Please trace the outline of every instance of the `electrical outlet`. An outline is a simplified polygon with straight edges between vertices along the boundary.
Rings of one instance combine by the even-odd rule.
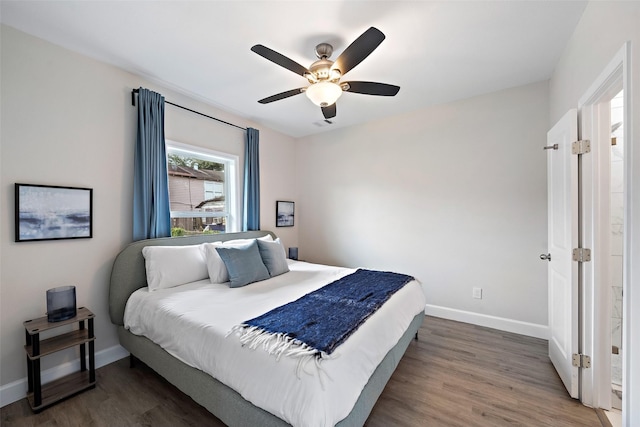
[[[478,299],[482,299],[482,288],[474,287],[473,290],[473,298]]]

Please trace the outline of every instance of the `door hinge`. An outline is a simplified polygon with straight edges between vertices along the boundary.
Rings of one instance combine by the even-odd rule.
[[[579,368],[586,368],[584,369],[590,368],[591,364],[589,356],[581,354],[573,354],[572,357],[572,365]]]
[[[590,140],[580,140],[572,143],[572,154],[576,154],[576,155],[588,153],[590,152]]]
[[[591,250],[587,248],[574,248],[572,252],[572,257],[573,261],[582,262],[587,262],[591,261]]]

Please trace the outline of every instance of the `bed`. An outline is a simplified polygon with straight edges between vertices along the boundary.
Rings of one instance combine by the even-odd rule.
[[[239,345],[233,333],[224,341],[225,348],[219,350],[222,340],[215,341],[216,354],[223,355],[220,360],[247,358],[246,363],[256,358],[254,363],[243,367],[253,377],[257,372],[249,372],[252,366],[269,366],[265,371],[285,370],[288,374],[279,373],[285,380],[282,385],[265,384],[267,392],[259,393],[259,379],[250,384],[250,391],[237,387],[232,378],[226,378],[229,366],[224,364],[218,380],[206,371],[210,368],[201,366],[177,353],[183,344],[173,348],[152,333],[146,332],[163,345],[159,345],[137,330],[137,320],[131,320],[133,314],[146,311],[140,300],[146,303],[145,291],[166,306],[181,298],[185,291],[226,295],[225,287],[204,282],[196,282],[163,292],[148,292],[147,276],[142,248],[154,246],[189,246],[242,239],[276,238],[270,231],[251,231],[247,232],[145,240],[132,243],[118,254],[112,269],[109,300],[111,321],[116,325],[121,345],[134,357],[142,361],[229,426],[259,426],[316,425],[363,426],[375,403],[411,341],[417,333],[424,318],[424,297],[420,289],[419,309],[398,305],[401,297],[393,297],[336,350],[338,358],[321,362],[328,372],[305,368],[294,373],[289,360],[269,361],[275,357],[263,353],[260,349],[251,350]],[[316,392],[330,395],[348,386],[340,383],[341,375],[330,375],[345,367],[332,371],[332,366],[347,363],[352,353],[340,353],[340,349],[364,342],[367,331],[383,334],[379,329],[389,321],[387,310],[395,304],[400,307],[394,317],[404,317],[402,328],[387,350],[380,344],[372,344],[377,350],[384,349],[379,362],[362,361],[363,370],[369,364],[374,362],[360,390],[344,392],[351,396],[339,401],[351,399],[338,417],[315,420],[306,420],[306,409],[296,409],[304,412],[302,420],[291,415],[291,409],[268,406],[274,404],[274,397],[282,402],[296,399],[277,395],[291,390],[294,395],[300,394],[295,390],[298,382],[318,383]],[[328,267],[292,261],[288,261],[292,272],[244,287],[257,294],[271,285],[277,287],[288,277],[306,274],[311,271],[322,270]],[[129,304],[127,327],[125,327],[125,314],[128,300]],[[261,395],[270,395],[270,401],[261,402]],[[225,353],[227,345],[234,347],[230,351],[247,353]],[[320,400],[306,396],[304,403]],[[327,406],[341,406],[334,402],[328,401]],[[337,278],[349,272],[342,269]],[[310,408],[309,413],[315,414],[316,408]],[[239,318],[249,316],[242,311]],[[234,380],[241,383],[247,378]],[[412,281],[413,288],[419,285]],[[230,329],[227,324],[222,329]]]

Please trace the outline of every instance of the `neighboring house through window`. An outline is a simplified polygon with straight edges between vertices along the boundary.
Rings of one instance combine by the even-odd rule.
[[[167,140],[167,163],[172,231],[172,236],[239,231],[238,198],[239,193],[237,172],[239,160],[237,156],[179,143]]]

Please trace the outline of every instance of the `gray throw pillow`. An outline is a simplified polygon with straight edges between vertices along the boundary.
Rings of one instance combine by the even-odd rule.
[[[272,242],[262,241],[258,241],[258,248],[263,262],[267,268],[270,276],[273,277],[290,271],[288,265],[286,258],[286,254],[283,246],[279,238]]]
[[[246,247],[217,247],[215,248],[228,271],[229,275],[231,288],[241,287],[252,283],[270,278],[269,272],[263,262],[258,248],[258,244],[255,241]]]

